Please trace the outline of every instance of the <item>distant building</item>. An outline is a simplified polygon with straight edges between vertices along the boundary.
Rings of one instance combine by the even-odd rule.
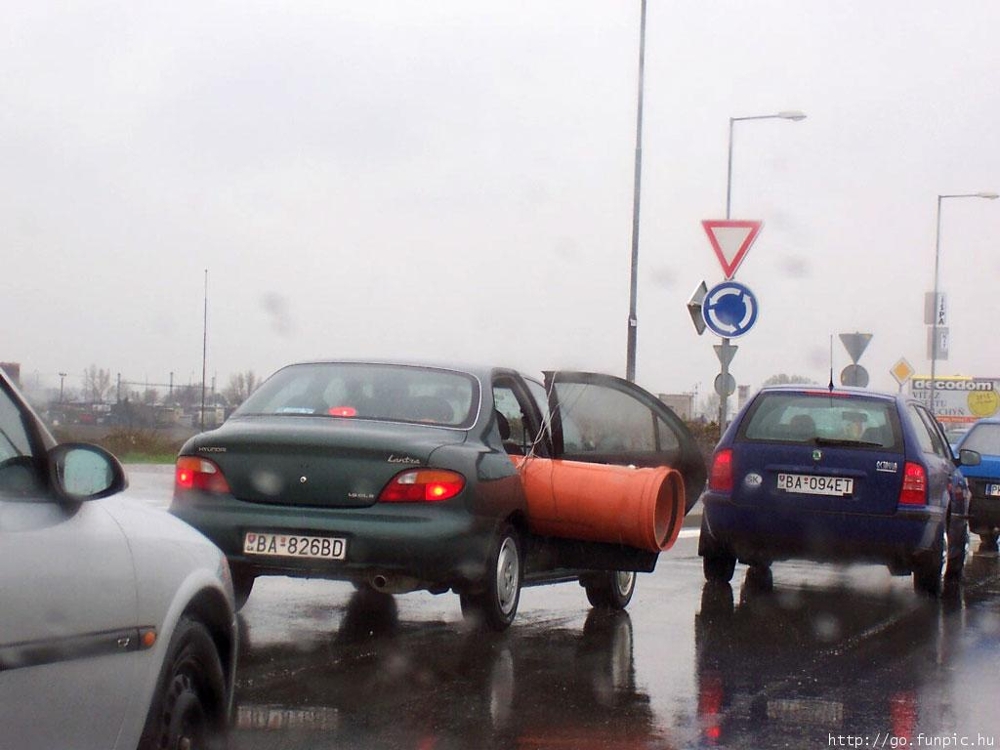
[[[667,394],[661,393],[657,395],[681,420],[690,421],[694,419],[695,405],[695,394],[691,393],[681,394]]]

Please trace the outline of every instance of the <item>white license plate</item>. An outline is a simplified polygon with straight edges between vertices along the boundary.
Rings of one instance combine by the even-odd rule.
[[[254,532],[246,532],[244,539],[244,554],[296,558],[342,560],[346,558],[346,539],[338,538]]]
[[[777,476],[777,489],[783,491],[806,494],[834,496],[850,496],[853,491],[853,478],[780,473]]]
[[[994,497],[1000,497],[1000,484],[986,484],[986,495]]]

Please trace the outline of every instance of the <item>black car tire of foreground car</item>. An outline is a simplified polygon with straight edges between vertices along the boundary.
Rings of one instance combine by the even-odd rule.
[[[962,577],[969,537],[968,513],[970,492],[959,467],[979,465],[980,454],[964,449],[956,459],[940,424],[922,402],[865,390],[788,386],[763,388],[737,416],[716,447],[708,487],[702,497],[704,508],[699,545],[705,578],[711,582],[730,582],[738,560],[749,565],[748,578],[764,588],[771,584],[771,561],[791,559],[885,563],[894,575],[912,575],[915,591],[940,596],[947,579],[958,580]]]
[[[72,748],[79,750],[156,750],[169,747],[215,748],[224,746],[233,695],[238,635],[228,564],[218,548],[170,515],[113,496],[128,486],[124,469],[114,456],[97,446],[80,443],[58,444],[6,375],[0,372],[0,591],[4,592],[0,615],[0,745],[21,750]]]
[[[203,532],[226,553],[232,566],[237,606],[247,601],[257,576],[280,575],[348,580],[358,587],[391,594],[417,590],[458,593],[463,615],[493,630],[503,630],[515,619],[522,586],[574,581],[582,585],[592,606],[617,609],[627,606],[635,588],[635,572],[652,571],[660,552],[672,546],[684,517],[703,489],[706,472],[701,452],[686,426],[657,397],[619,378],[589,373],[552,372],[537,380],[507,368],[335,361],[298,363],[281,369],[254,392],[220,428],[194,437],[179,452],[171,512]]]

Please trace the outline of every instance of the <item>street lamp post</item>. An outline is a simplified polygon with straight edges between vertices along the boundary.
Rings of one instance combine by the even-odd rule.
[[[730,117],[729,124],[728,161],[727,181],[726,204],[726,219],[731,219],[731,195],[733,152],[733,136],[734,126],[736,122],[752,120],[777,119],[783,119],[797,122],[806,118],[805,114],[799,111],[783,111],[778,113],[767,115],[748,116],[738,117]]]
[[[637,340],[637,279],[639,236],[642,134],[644,71],[644,60],[646,17],[646,0],[641,0],[640,15],[640,31],[636,136],[634,166],[634,180],[630,280],[630,298],[629,315],[627,323],[627,347],[626,380],[634,383],[635,375]]]
[[[941,215],[942,201],[946,199],[963,198],[979,198],[992,200],[998,198],[998,194],[993,192],[978,192],[976,193],[954,194],[939,194],[937,198],[935,252],[933,291],[932,300],[933,309],[931,355],[930,410],[934,413],[936,386],[936,362],[938,358],[938,321],[939,287],[940,246],[941,226]]]
[[[733,135],[735,123],[750,120],[781,119],[797,122],[807,118],[803,112],[795,110],[789,110],[773,114],[752,116],[730,117],[729,122],[728,157],[726,193],[726,210],[725,217],[728,221],[731,217],[731,197],[733,154]],[[720,433],[724,431],[727,417],[727,396],[724,391],[720,394],[719,420]],[[722,349],[728,349],[730,345],[730,338],[722,338]],[[722,375],[724,379],[728,372],[725,358],[723,361]]]

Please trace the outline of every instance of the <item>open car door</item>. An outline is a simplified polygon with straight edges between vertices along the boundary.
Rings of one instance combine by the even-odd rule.
[[[577,462],[638,467],[669,467],[679,472],[684,488],[684,514],[690,511],[704,488],[707,474],[705,463],[695,439],[684,423],[660,400],[644,389],[623,379],[608,375],[579,372],[545,372],[545,386],[548,393],[554,458]]]

